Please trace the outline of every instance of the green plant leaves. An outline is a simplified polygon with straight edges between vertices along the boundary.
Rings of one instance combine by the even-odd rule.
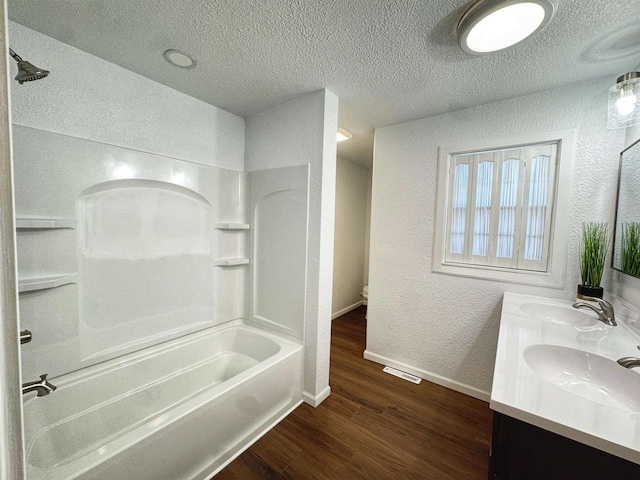
[[[608,247],[610,240],[608,223],[604,222],[583,222],[582,227],[582,241],[580,253],[580,268],[583,285],[593,287],[599,287],[602,279]]]
[[[621,249],[621,253],[620,257],[621,263],[621,270],[626,273],[640,278],[640,222],[622,222]]]

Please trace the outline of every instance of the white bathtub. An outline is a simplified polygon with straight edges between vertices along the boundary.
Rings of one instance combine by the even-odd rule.
[[[51,380],[59,389],[45,397],[31,397],[24,404],[25,439],[27,452],[27,480],[90,479],[120,480],[167,479],[207,479],[216,473],[301,402],[302,345],[251,327],[237,321],[214,329],[197,333]]]

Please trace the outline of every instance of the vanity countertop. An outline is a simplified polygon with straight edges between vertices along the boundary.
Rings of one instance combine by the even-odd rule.
[[[567,309],[568,316],[579,311],[571,308],[572,302],[511,293],[504,294],[490,406],[493,410],[640,464],[640,388],[636,390],[636,379],[640,383],[640,369],[628,370],[605,359],[616,362],[619,358],[629,356],[640,357],[638,327],[640,321],[635,313],[614,297],[610,299],[616,308],[617,327],[610,327],[598,321],[588,325],[568,325],[541,318],[531,313],[531,304],[543,304]],[[588,384],[592,375],[604,379],[601,388],[583,384],[574,374],[585,370]],[[610,380],[616,388],[624,389],[627,396],[611,392],[607,384]],[[597,317],[589,311],[580,310],[582,314]],[[573,367],[575,373],[567,374]],[[630,377],[631,372],[638,377]]]

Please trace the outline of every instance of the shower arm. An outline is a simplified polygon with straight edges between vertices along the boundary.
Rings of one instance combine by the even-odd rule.
[[[9,47],[9,52],[12,57],[18,62],[22,61],[24,60]]]

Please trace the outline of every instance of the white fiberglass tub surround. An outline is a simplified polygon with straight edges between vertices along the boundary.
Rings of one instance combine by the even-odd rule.
[[[301,402],[302,346],[304,335],[308,217],[309,168],[305,165],[245,173],[227,170],[15,125],[14,134],[18,266],[21,328],[32,330],[34,340],[21,348],[23,381],[32,381],[45,372],[58,390],[45,397],[25,396],[24,415],[28,480],[97,479],[111,480],[208,479]]]
[[[57,390],[49,396],[29,399],[24,404],[25,436],[29,480],[76,479],[207,479],[300,403],[302,346],[295,342],[257,329],[236,321],[206,331],[200,332],[56,378]]]

